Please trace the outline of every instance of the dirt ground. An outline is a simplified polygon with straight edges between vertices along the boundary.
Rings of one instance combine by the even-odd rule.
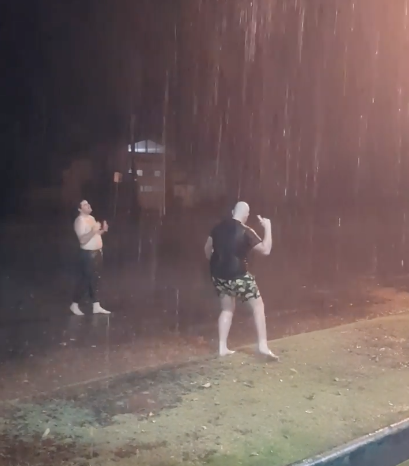
[[[214,466],[245,465],[284,465],[313,455],[409,416],[408,388],[409,384],[409,314],[403,314],[285,338],[271,343],[274,349],[282,358],[280,363],[270,363],[256,356],[250,347],[244,348],[231,357],[201,361],[144,373],[133,373],[92,386],[55,393],[52,398],[39,398],[30,402],[4,405],[0,413],[0,465],[73,465],[128,466],[132,465],[167,466],[205,464]]]

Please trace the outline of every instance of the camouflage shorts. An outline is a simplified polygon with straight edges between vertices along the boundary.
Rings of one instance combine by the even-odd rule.
[[[213,277],[212,278],[213,283],[216,289],[217,294],[220,297],[225,295],[240,299],[241,301],[245,302],[252,298],[256,299],[261,296],[254,276],[248,273],[243,276],[235,279],[229,280]]]

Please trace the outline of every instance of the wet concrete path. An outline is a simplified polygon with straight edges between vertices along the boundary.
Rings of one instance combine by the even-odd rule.
[[[22,397],[94,379],[108,378],[118,374],[168,363],[183,362],[195,357],[214,353],[217,348],[216,313],[214,321],[207,324],[180,328],[177,333],[174,328],[167,328],[157,321],[146,321],[143,327],[134,315],[88,316],[80,317],[67,314],[67,316],[46,322],[39,322],[16,327],[5,327],[0,330],[1,342],[0,393],[3,400]],[[288,311],[268,315],[268,327],[270,339],[331,327],[349,322],[404,312],[409,308],[409,294],[392,289],[366,285],[365,291],[360,297],[360,301],[345,303],[336,309],[329,308],[327,312]],[[232,327],[231,346],[254,343],[255,337],[252,316],[244,310],[238,310]]]

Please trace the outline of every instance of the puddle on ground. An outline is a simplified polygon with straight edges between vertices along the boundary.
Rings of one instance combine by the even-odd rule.
[[[205,361],[201,366],[184,364],[176,368],[129,374],[95,386],[79,387],[52,394],[53,398],[43,396],[33,399],[29,402],[3,405],[0,409],[0,466],[27,464],[31,466],[82,465],[89,465],[89,460],[98,458],[98,453],[91,448],[94,432],[102,427],[115,426],[121,417],[129,415],[141,420],[160,415],[163,410],[170,410],[177,407],[183,396],[197,390],[204,390],[210,369]],[[134,439],[116,448],[115,444],[110,447],[110,457],[121,459],[136,456],[138,452],[165,447],[167,442],[139,443]]]

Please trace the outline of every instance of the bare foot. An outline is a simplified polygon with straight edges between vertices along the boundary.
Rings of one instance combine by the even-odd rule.
[[[265,356],[274,361],[279,361],[279,357],[272,352],[269,348],[263,349],[265,348],[259,348],[259,353],[264,356]]]
[[[235,351],[230,350],[226,348],[227,349],[221,350],[219,351],[219,355],[221,356],[225,356],[230,355],[235,353]]]

